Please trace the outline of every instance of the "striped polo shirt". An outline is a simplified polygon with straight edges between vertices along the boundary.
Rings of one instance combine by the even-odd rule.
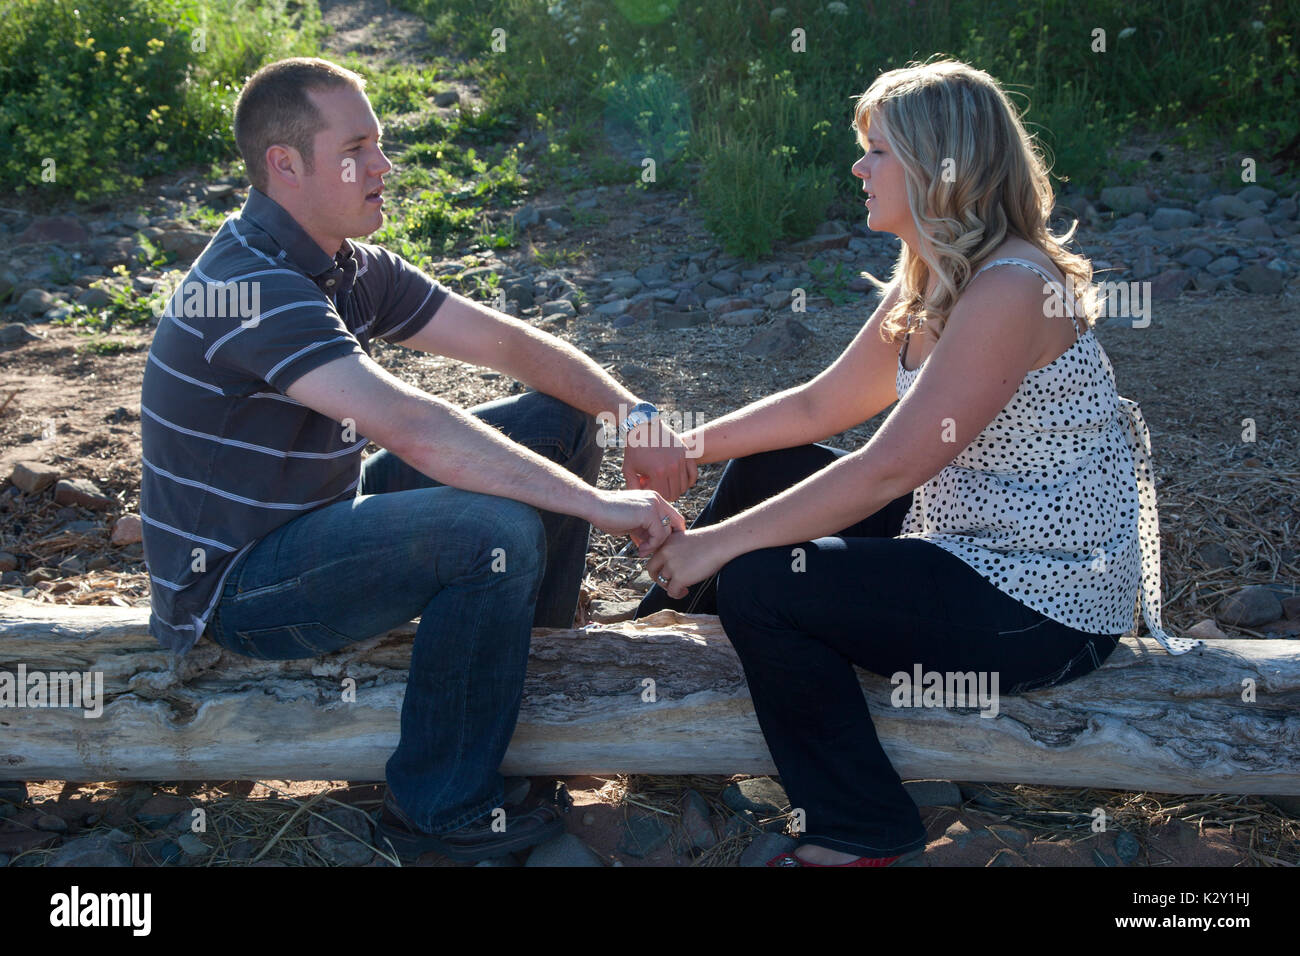
[[[348,240],[335,256],[328,255],[280,205],[253,187],[239,215],[227,219],[169,299],[150,347],[142,388],[142,481],[140,507],[152,602],[150,631],[163,646],[183,655],[201,635],[221,596],[224,580],[235,561],[272,530],[304,513],[356,495],[366,437],[288,397],[284,392],[300,375],[342,356],[366,353],[373,338],[396,343],[420,331],[446,299],[448,291],[401,257],[374,245]]]

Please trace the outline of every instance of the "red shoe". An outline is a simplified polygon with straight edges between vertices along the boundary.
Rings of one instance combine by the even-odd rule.
[[[860,857],[844,864],[816,864],[801,859],[794,852],[790,851],[779,855],[766,862],[767,867],[789,867],[793,866],[830,868],[839,867],[885,867],[893,865],[905,856],[912,856],[916,853],[903,854],[887,857]]]

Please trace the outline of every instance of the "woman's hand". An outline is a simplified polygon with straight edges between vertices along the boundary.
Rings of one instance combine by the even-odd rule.
[[[688,587],[707,579],[721,569],[732,557],[720,544],[716,531],[710,528],[695,530],[687,530],[672,534],[654,554],[647,566],[647,573],[675,599],[686,597]]]
[[[628,534],[640,547],[640,553],[644,556],[661,546],[671,533],[684,531],[687,527],[684,518],[655,491],[613,491],[601,490],[596,492],[597,505],[593,513],[587,516],[590,523],[598,529],[611,534]]]

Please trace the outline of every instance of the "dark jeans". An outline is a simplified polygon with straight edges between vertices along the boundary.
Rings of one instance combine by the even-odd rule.
[[[260,540],[228,574],[222,597],[205,632],[223,647],[246,656],[282,660],[326,654],[419,618],[402,709],[400,741],[385,770],[392,797],[414,823],[432,832],[449,832],[486,814],[503,802],[503,780],[498,772],[519,712],[532,626],[573,626],[590,527],[582,519],[539,511],[518,501],[445,487],[384,450],[364,461],[357,497],[303,514]],[[595,484],[601,457],[593,418],[545,395],[526,393],[469,410],[516,441]]]
[[[926,833],[919,814],[880,744],[853,665],[886,677],[936,671],[984,674],[988,689],[1011,695],[1067,682],[1098,668],[1118,644],[1118,636],[1087,634],[1054,621],[998,590],[963,561],[929,541],[897,537],[912,496],[908,494],[840,534],[790,547],[760,549],[735,559],[681,601],[673,601],[657,586],[648,593],[639,614],[665,607],[716,611],[743,664],[758,720],[793,807],[804,810],[806,827],[801,841],[861,856],[889,856],[924,847]],[[716,522],[782,491],[835,460],[843,451],[815,444],[729,461],[715,494],[694,525]]]

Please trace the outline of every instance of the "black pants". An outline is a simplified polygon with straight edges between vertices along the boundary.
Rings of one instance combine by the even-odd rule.
[[[999,693],[1015,694],[1067,682],[1098,668],[1117,645],[1119,636],[1087,634],[1052,620],[998,590],[963,561],[929,541],[896,537],[911,500],[910,493],[837,535],[788,547],[753,550],[727,564],[714,579],[698,584],[679,602],[655,585],[642,601],[638,616],[666,607],[718,615],[743,664],[758,720],[793,807],[804,811],[804,842],[863,856],[889,856],[925,846],[925,831],[918,812],[880,744],[853,665],[894,680],[893,701],[899,706],[928,705],[937,698],[897,678],[939,674],[951,690],[968,677],[990,693],[993,711]],[[799,482],[845,453],[819,444],[755,455],[729,462],[714,495],[693,526],[716,523]],[[939,696],[943,706],[985,707],[985,697],[955,700]]]

